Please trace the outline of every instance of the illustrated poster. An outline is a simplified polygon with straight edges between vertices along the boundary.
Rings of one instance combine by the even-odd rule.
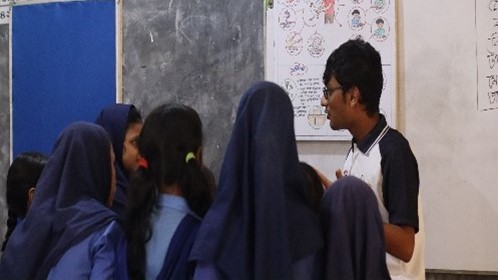
[[[273,8],[267,8],[267,28],[266,79],[281,85],[287,92],[292,101],[294,108],[296,136],[298,140],[349,140],[352,136],[346,131],[333,131],[330,127],[324,109],[320,104],[324,85],[322,79],[326,61],[331,52],[347,40],[360,37],[371,44],[374,48],[380,52],[383,66],[384,84],[380,107],[388,122],[391,126],[395,126],[396,54],[396,41],[395,0],[274,0]]]

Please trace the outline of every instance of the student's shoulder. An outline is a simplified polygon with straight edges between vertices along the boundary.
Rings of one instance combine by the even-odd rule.
[[[109,247],[113,248],[117,246],[119,242],[124,236],[124,232],[120,224],[115,220],[114,220],[103,226],[100,230],[93,232],[91,239],[91,247]]]
[[[397,130],[393,128],[390,128],[385,135],[379,142],[380,149],[382,154],[387,156],[389,155],[401,153],[407,153],[412,154],[411,148],[409,142],[402,133]]]
[[[390,144],[388,145],[398,146],[409,145],[408,141],[402,133],[395,129],[390,127],[387,131],[385,135],[381,140],[380,142],[384,144]]]

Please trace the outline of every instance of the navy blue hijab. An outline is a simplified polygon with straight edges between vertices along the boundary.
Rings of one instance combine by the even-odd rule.
[[[117,218],[116,214],[105,206],[110,192],[111,180],[110,150],[111,146],[108,135],[102,127],[94,124],[83,122],[78,122],[69,126],[59,135],[45,168],[40,177],[37,186],[33,202],[23,223],[15,229],[3,254],[0,265],[0,279],[46,279],[50,270],[67,250],[84,239],[92,233]]]
[[[324,261],[322,268],[323,279],[390,279],[386,263],[383,223],[378,209],[377,200],[374,193],[365,182],[353,176],[346,176],[335,181],[325,193],[322,199],[320,213],[320,219],[325,236]]]
[[[204,218],[189,259],[202,263],[212,263],[229,279],[292,279],[292,264],[296,261],[313,254],[322,246],[322,236],[320,231],[318,218],[307,203],[303,169],[299,165],[294,129],[294,114],[290,99],[278,85],[268,82],[258,82],[245,92],[241,100],[232,134],[225,154],[215,201]]]
[[[123,104],[114,104],[103,109],[95,121],[95,123],[101,125],[107,132],[110,136],[115,156],[116,184],[116,193],[112,207],[112,209],[122,217],[124,217],[125,205],[126,203],[129,172],[124,167],[122,159],[123,153],[123,146],[125,138],[127,122],[129,113],[133,105]]]

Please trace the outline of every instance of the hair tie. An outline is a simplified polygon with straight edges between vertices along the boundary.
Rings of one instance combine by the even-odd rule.
[[[193,152],[189,152],[189,154],[188,152],[185,158],[185,162],[188,163],[191,159],[195,159],[196,158]]]
[[[149,167],[149,165],[147,161],[144,157],[142,157],[138,160],[138,164],[140,168],[141,167],[145,169],[148,169]]]

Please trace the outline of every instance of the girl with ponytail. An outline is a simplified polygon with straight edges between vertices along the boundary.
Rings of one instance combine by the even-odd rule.
[[[202,123],[196,111],[187,106],[176,104],[165,104],[152,111],[145,120],[138,142],[138,149],[141,157],[138,170],[132,175],[128,189],[125,229],[127,242],[126,254],[128,277],[132,279],[187,279],[193,274],[193,267],[188,262],[188,257],[201,220],[207,211],[212,201],[212,191],[202,169]]]

